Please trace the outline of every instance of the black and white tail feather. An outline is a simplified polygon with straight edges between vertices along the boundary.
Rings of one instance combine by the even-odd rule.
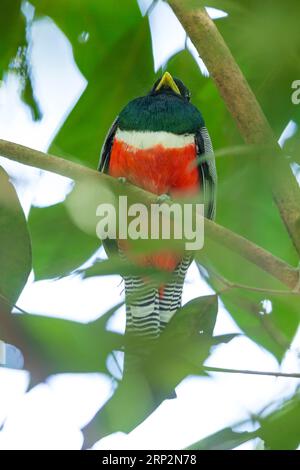
[[[128,332],[141,337],[158,338],[170,320],[181,305],[182,294],[184,279],[188,268],[191,262],[191,256],[187,255],[181,260],[173,274],[172,281],[165,285],[161,297],[159,294],[159,289],[141,278],[134,276],[124,278],[126,295],[129,300],[126,304],[126,327]]]

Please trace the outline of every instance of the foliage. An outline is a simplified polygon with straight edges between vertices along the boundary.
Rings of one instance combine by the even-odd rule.
[[[83,188],[77,184],[64,202],[45,208],[31,208],[27,224],[16,193],[6,173],[0,170],[0,333],[9,331],[8,325],[21,334],[34,384],[55,373],[101,371],[110,375],[106,365],[107,356],[116,350],[123,350],[133,339],[107,331],[107,322],[119,305],[92,323],[85,325],[64,320],[28,315],[11,316],[8,311],[16,302],[33,267],[36,280],[65,276],[75,271],[84,278],[111,274],[136,275],[140,272],[137,266],[125,265],[114,258],[77,271],[96,251],[100,243],[83,220],[90,202]],[[134,0],[102,2],[96,0],[33,0],[35,20],[49,15],[70,41],[76,63],[88,82],[87,88],[62,125],[52,143],[50,152],[96,169],[101,145],[110,126],[120,110],[129,100],[146,92],[154,80],[147,18],[142,18]],[[183,80],[193,92],[192,102],[202,110],[216,150],[219,184],[218,189],[217,222],[250,240],[296,268],[299,258],[263,177],[263,170],[255,152],[243,145],[236,127],[212,79],[201,75],[196,63],[186,50],[169,60],[168,70]],[[291,103],[291,82],[299,76],[299,36],[298,32],[299,2],[295,0],[277,2],[252,0],[245,2],[226,0],[207,0],[205,5],[226,10],[229,16],[218,21],[218,27],[259,101],[278,138],[290,120],[300,124],[300,108]],[[144,372],[121,383],[110,401],[96,416],[85,432],[89,443],[112,431],[131,431],[158,406],[149,383],[164,391],[161,402],[185,376],[205,374],[203,364],[212,347],[233,337],[212,337],[217,313],[216,296],[197,298],[180,309],[144,364]],[[214,288],[230,314],[246,336],[274,355],[279,363],[289,348],[299,325],[299,294],[281,292],[288,289],[282,283],[234,251],[208,238],[203,250],[197,254],[197,263],[204,268],[207,282]],[[261,438],[268,449],[296,449],[300,442],[299,397],[298,392],[288,402],[277,404],[272,412],[253,418],[258,428],[251,433],[227,428],[192,445],[190,449],[231,449],[253,438]],[[41,115],[36,101],[27,51],[31,23],[21,11],[21,0],[3,2],[0,20],[0,73],[4,78],[13,68],[20,78],[23,98],[30,107],[35,120]],[[298,131],[286,144],[287,162],[300,162]],[[146,274],[159,281],[161,273],[150,271]],[[266,310],[266,299],[272,307]],[[101,187],[103,198],[106,189]]]
[[[0,295],[8,300],[8,305],[11,306],[15,303],[25,284],[31,269],[31,244],[26,222],[26,220],[13,185],[11,183],[7,174],[0,167],[0,242],[1,246],[0,257],[1,272],[0,275]]]

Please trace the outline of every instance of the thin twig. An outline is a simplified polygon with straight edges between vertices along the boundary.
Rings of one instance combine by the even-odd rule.
[[[238,289],[251,291],[274,295],[285,295],[300,296],[300,291],[295,290],[277,289],[273,289],[265,287],[259,287],[233,282],[229,280],[217,272],[212,268],[205,265],[201,263],[209,273],[221,282],[225,286],[216,291],[216,295],[221,295],[226,292],[232,289]]]
[[[122,376],[122,372],[123,373],[120,365],[117,358],[115,351],[112,351],[112,356],[116,365],[117,368],[121,376]]]
[[[271,376],[278,377],[295,378],[299,378],[300,380],[300,373],[284,373],[280,372],[262,371],[247,370],[241,369],[222,368],[205,366],[204,365],[203,369],[210,372],[225,373],[241,374],[252,375]]]
[[[286,296],[293,295],[300,296],[300,292],[296,291],[286,290],[273,289],[267,288],[262,288],[235,283],[232,283],[226,287],[222,290],[218,291],[219,295],[226,291],[230,289],[239,289],[251,291],[255,292],[259,292],[274,295],[288,295]]]

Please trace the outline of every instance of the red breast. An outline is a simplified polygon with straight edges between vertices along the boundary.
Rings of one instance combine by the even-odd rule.
[[[181,195],[194,194],[199,191],[199,176],[197,167],[193,164],[197,156],[196,146],[194,142],[181,147],[164,147],[161,143],[149,148],[138,148],[125,142],[115,138],[110,157],[109,174],[114,177],[124,177],[133,184],[154,193],[159,195],[168,193],[174,197]],[[163,270],[172,271],[175,269],[182,256],[180,254],[170,251],[164,251],[151,255],[147,255],[139,257],[138,262],[143,265],[153,266]],[[122,242],[122,249],[127,251],[127,243]]]

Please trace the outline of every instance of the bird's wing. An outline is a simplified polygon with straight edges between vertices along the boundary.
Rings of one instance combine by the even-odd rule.
[[[102,172],[107,173],[109,168],[109,163],[112,146],[114,138],[118,125],[118,116],[114,121],[107,134],[105,138],[104,143],[101,150],[98,168],[98,171]]]
[[[204,196],[205,210],[205,216],[213,220],[215,218],[216,208],[216,199],[217,177],[214,153],[210,137],[206,127],[201,127],[196,134],[197,157],[199,160],[198,166],[200,174]]]
[[[118,117],[117,117],[110,128],[107,134],[103,145],[101,150],[98,168],[98,171],[101,172],[108,173],[110,157],[112,148],[113,142],[118,125]],[[118,252],[118,248],[116,240],[112,239],[106,239],[102,241],[105,250],[107,255],[110,256],[116,255]]]

